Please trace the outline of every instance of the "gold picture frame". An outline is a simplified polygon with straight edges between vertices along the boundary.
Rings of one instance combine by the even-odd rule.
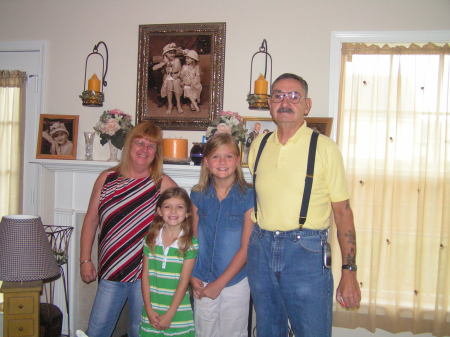
[[[36,159],[76,159],[77,148],[78,128],[79,116],[75,115],[40,114]]]
[[[241,144],[241,165],[244,167],[248,167],[248,152],[250,148],[252,141],[261,133],[273,132],[276,128],[276,124],[274,122],[272,118],[254,117],[243,117],[244,124],[244,128],[246,131],[246,135],[245,140],[243,144]]]
[[[226,26],[224,22],[209,23],[157,24],[139,25],[138,71],[137,78],[137,123],[146,120],[151,120],[163,129],[182,130],[205,130],[210,123],[222,109],[223,101]],[[200,71],[200,93],[197,92],[197,110],[186,92],[186,83],[181,77],[184,72],[179,70],[186,65],[186,58],[189,51],[194,51],[199,60],[195,63]],[[173,46],[175,53],[174,59],[169,60],[168,55],[169,45]],[[168,101],[170,97],[173,108],[169,109]],[[180,98],[182,111],[177,108]],[[169,80],[173,82],[165,82]]]
[[[330,137],[332,128],[333,118],[331,117],[305,117],[308,127],[309,127],[318,131],[322,134],[328,137]]]

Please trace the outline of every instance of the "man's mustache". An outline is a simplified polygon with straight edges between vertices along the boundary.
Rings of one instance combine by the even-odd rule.
[[[286,107],[281,107],[276,111],[279,113],[287,112],[291,113],[294,111],[290,108]]]

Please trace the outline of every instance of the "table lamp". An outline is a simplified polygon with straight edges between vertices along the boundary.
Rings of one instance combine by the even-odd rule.
[[[29,215],[10,215],[2,217],[0,224],[0,278],[3,282],[1,290],[4,294],[4,321],[3,332],[4,336],[39,336],[39,297],[42,287],[42,281],[57,278],[60,274],[60,269],[56,261],[42,223],[40,217]]]

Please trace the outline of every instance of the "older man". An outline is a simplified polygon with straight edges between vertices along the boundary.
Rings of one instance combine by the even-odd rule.
[[[253,172],[257,198],[254,217],[256,224],[250,240],[248,255],[248,277],[256,312],[257,337],[287,337],[288,319],[296,337],[331,337],[333,281],[331,271],[324,257],[331,217],[333,212],[343,262],[341,278],[336,294],[337,301],[346,308],[359,307],[360,291],[356,276],[356,239],[352,211],[350,207],[342,157],[335,143],[323,135],[318,136],[316,146],[311,148],[313,130],[308,128],[304,119],[310,111],[312,102],[308,95],[308,86],[305,80],[296,75],[287,73],[277,77],[272,86],[272,95],[269,102],[271,114],[277,126],[276,131],[267,138],[265,146],[261,148],[263,136],[259,136],[253,143],[249,155],[249,167]],[[307,159],[314,164],[312,175],[310,164]],[[312,181],[312,188],[307,187]]]

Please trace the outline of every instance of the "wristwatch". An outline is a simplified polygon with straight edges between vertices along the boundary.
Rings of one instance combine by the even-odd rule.
[[[352,271],[357,271],[357,265],[355,264],[346,264],[342,265],[342,267],[343,271],[344,269]]]

